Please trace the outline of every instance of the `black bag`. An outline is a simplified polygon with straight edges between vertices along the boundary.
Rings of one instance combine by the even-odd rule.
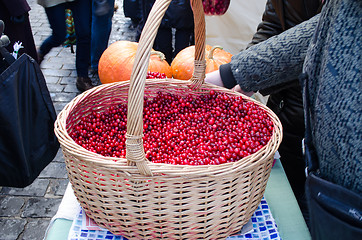
[[[38,177],[40,173],[54,158],[60,147],[54,132],[54,124],[56,115],[54,107],[42,73],[38,64],[30,57],[26,54],[24,54],[0,74],[0,186],[17,187],[25,187],[29,185]]]
[[[327,240],[354,239],[362,239],[362,205],[361,196],[349,190],[325,180],[312,173],[310,173],[307,178],[306,183],[306,195],[307,195],[310,217],[311,234],[314,239],[318,240],[323,239]]]

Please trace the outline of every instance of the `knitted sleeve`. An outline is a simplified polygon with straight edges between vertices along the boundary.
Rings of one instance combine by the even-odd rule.
[[[314,17],[280,34],[270,38],[241,52],[233,57],[229,65],[233,78],[223,79],[224,85],[229,86],[239,84],[242,89],[247,92],[255,91],[297,79],[302,70],[303,64],[309,44],[319,19],[319,14]]]

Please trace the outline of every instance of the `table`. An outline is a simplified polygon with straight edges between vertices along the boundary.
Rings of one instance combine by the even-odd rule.
[[[270,174],[264,196],[269,206],[278,227],[278,230],[282,240],[310,240],[311,237],[308,229],[286,176],[282,166],[279,160],[276,160],[275,164],[272,169]],[[71,216],[67,219],[63,218],[56,218],[57,214],[53,219],[48,228],[44,238],[46,240],[66,240],[72,224]],[[58,211],[58,213],[67,209],[70,215],[74,212],[74,217],[78,210],[74,209],[70,211],[64,204],[64,202],[71,202],[76,200],[70,188],[69,184]]]

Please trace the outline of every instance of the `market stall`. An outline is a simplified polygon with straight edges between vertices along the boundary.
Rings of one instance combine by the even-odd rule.
[[[195,47],[193,76],[187,81],[173,78],[163,79],[146,79],[152,40],[156,35],[158,23],[171,0],[156,1],[144,28],[136,54],[130,81],[102,85],[89,90],[73,99],[58,116],[55,126],[55,131],[63,150],[70,182],[61,205],[46,234],[46,239],[56,239],[68,236],[68,239],[126,239],[117,234],[132,239],[250,239],[309,239],[308,232],[279,160],[273,165],[275,155],[282,138],[282,126],[275,114],[264,105],[237,92],[206,83],[204,79],[206,66],[205,55],[205,22],[202,3],[198,0],[191,0],[195,21]]]

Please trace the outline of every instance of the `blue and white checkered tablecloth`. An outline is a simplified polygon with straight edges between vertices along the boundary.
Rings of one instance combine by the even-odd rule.
[[[274,219],[270,211],[270,209],[264,197],[253,215],[250,221],[246,224],[242,230],[243,234],[236,234],[227,238],[227,240],[248,240],[252,239],[265,240],[279,240],[281,239]],[[72,225],[68,236],[68,240],[127,240],[125,237],[113,235],[112,233],[105,229],[97,226],[91,219],[87,217],[82,208],[77,216],[74,220]]]

